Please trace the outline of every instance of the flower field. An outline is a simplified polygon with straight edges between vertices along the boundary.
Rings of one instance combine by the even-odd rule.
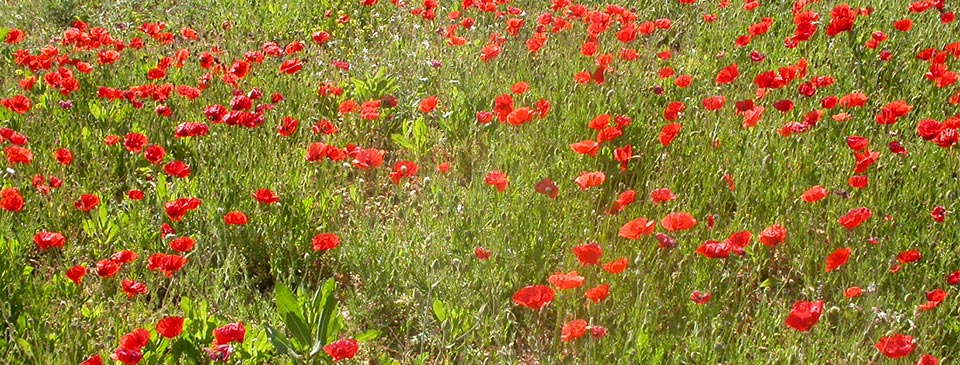
[[[960,27],[952,1],[680,0],[598,2],[591,0],[324,0],[291,3],[254,0],[129,1],[39,0],[0,6],[0,274],[0,362],[34,364],[665,364],[955,364],[960,358],[960,220],[960,146]]]

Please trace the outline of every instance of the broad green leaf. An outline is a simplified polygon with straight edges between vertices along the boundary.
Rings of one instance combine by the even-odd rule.
[[[443,302],[438,299],[435,299],[432,304],[433,313],[438,321],[442,323],[448,318],[448,315],[446,307]]]

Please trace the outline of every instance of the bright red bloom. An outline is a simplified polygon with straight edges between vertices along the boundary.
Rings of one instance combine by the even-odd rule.
[[[661,131],[659,136],[659,140],[662,146],[666,147],[670,145],[673,140],[677,137],[681,129],[681,125],[677,123],[671,123],[663,127]]]
[[[648,220],[643,217],[639,217],[628,222],[621,227],[618,234],[621,237],[632,240],[639,240],[641,236],[645,235],[648,236],[654,233],[657,223],[655,220]]]
[[[582,286],[584,281],[584,277],[580,276],[576,270],[566,273],[558,272],[548,277],[548,281],[560,290],[565,290],[578,288]]]
[[[539,310],[554,300],[555,293],[549,286],[541,285],[534,285],[522,288],[515,293],[512,299],[515,304],[535,310]]]
[[[65,237],[61,233],[53,232],[39,231],[33,238],[33,240],[37,246],[42,252],[52,247],[61,248],[65,245]]]
[[[163,273],[168,278],[172,277],[174,273],[178,271],[186,264],[187,260],[185,257],[174,255],[168,255],[160,253],[157,253],[150,256],[147,264],[147,268],[152,271],[157,271]]]
[[[249,220],[245,213],[238,211],[232,211],[225,214],[223,220],[226,225],[234,225],[243,226],[247,224]]]
[[[559,193],[559,190],[556,184],[549,178],[546,178],[535,184],[534,188],[536,192],[544,195],[552,199],[556,199]]]
[[[501,171],[495,170],[487,174],[484,181],[488,185],[495,186],[498,191],[501,192],[505,191],[509,183],[507,179],[507,175]]]
[[[23,114],[27,112],[31,107],[32,103],[30,99],[23,95],[18,95],[8,98],[0,99],[0,105],[18,114]]]
[[[627,190],[619,195],[610,208],[606,212],[606,214],[611,215],[616,214],[624,210],[624,209],[635,201],[636,191],[632,190]]]
[[[65,165],[71,165],[73,158],[73,153],[68,149],[64,148],[60,148],[54,151],[54,156],[60,164]]]
[[[711,294],[709,293],[704,293],[697,290],[696,290],[691,293],[691,299],[694,303],[698,304],[703,305],[709,302],[711,298]]]
[[[196,243],[196,240],[188,236],[183,237],[179,237],[174,239],[170,242],[170,248],[176,251],[186,253],[192,251]]]
[[[148,143],[148,139],[145,135],[138,133],[128,133],[125,137],[123,141],[125,148],[129,151],[133,153],[140,153],[143,149]]]
[[[921,258],[921,253],[916,249],[911,249],[913,250],[904,251],[897,255],[897,261],[903,264],[909,263],[917,261]]]
[[[606,179],[606,175],[600,171],[594,172],[583,172],[575,179],[575,183],[577,184],[581,191],[585,190],[591,187],[595,187],[601,185]]]
[[[659,204],[662,202],[666,202],[671,201],[676,199],[676,197],[669,188],[662,188],[660,189],[656,189],[651,192],[651,198],[654,204]]]
[[[960,270],[951,273],[947,275],[946,279],[949,285],[955,286],[960,285]]]
[[[314,236],[312,240],[312,246],[314,251],[325,251],[330,250],[339,246],[340,242],[339,236],[333,233],[321,233]]]
[[[849,299],[853,299],[859,297],[862,293],[862,289],[858,287],[848,287],[844,292],[844,296]]]
[[[77,285],[80,285],[83,277],[86,275],[86,267],[81,265],[75,265],[69,269],[65,273],[66,277]]]
[[[419,104],[419,111],[423,113],[429,113],[435,110],[438,104],[438,100],[436,96],[430,96],[426,98],[421,100]]]
[[[135,261],[139,256],[134,252],[130,250],[122,250],[113,254],[111,257],[112,260],[120,264],[129,264]]]
[[[280,65],[278,73],[283,74],[287,74],[291,75],[296,73],[301,70],[303,65],[303,61],[299,59],[290,59],[285,61]]]
[[[338,362],[345,359],[352,359],[359,350],[359,343],[354,339],[340,339],[329,344],[323,347],[323,351],[332,358],[332,362]]]
[[[156,328],[157,333],[161,336],[168,339],[172,339],[178,336],[182,333],[184,322],[184,317],[172,316],[170,317],[166,317],[162,319],[157,323]]]
[[[197,208],[201,205],[201,201],[196,198],[181,198],[174,201],[164,203],[164,209],[169,219],[174,222],[181,222],[186,213]]]
[[[677,213],[670,213],[662,219],[660,223],[662,227],[668,231],[679,231],[692,229],[697,223],[696,219],[688,213],[682,212]]]
[[[100,202],[100,198],[94,194],[84,194],[73,204],[77,209],[83,212],[88,212],[98,206]]]
[[[582,319],[577,319],[567,323],[562,327],[561,334],[561,340],[565,342],[570,342],[579,338],[585,335],[587,327],[590,326],[588,322]]]
[[[122,348],[118,348],[110,355],[111,359],[121,362],[128,365],[134,365],[139,363],[142,358],[142,354],[139,350]]]
[[[587,299],[595,303],[598,303],[602,301],[606,300],[609,294],[609,284],[602,284],[598,286],[587,290],[584,295]]]
[[[161,163],[166,153],[165,149],[161,146],[157,145],[150,145],[145,148],[144,154],[144,158],[149,162],[156,165]]]
[[[759,241],[764,245],[770,247],[774,247],[782,243],[786,238],[786,230],[782,225],[775,224],[762,231],[759,235]]]
[[[98,262],[96,266],[97,275],[102,278],[109,278],[115,276],[119,271],[121,267],[120,263],[114,260],[110,259],[106,259]]]
[[[946,209],[942,206],[937,206],[933,208],[931,212],[931,216],[934,221],[938,223],[942,223],[945,219],[947,213]]]
[[[628,262],[626,258],[621,258],[603,265],[603,270],[611,274],[618,274],[624,271],[628,266]]]
[[[848,261],[852,251],[850,248],[839,248],[829,255],[826,259],[826,267],[825,271],[830,272],[835,270],[844,264]]]
[[[215,338],[215,345],[227,344],[232,342],[243,343],[246,331],[242,322],[238,322],[236,323],[231,323],[213,330],[213,334]]]
[[[586,140],[577,142],[570,145],[571,149],[578,154],[587,155],[591,157],[595,157],[600,147],[599,143],[595,141],[591,140]]]
[[[897,333],[893,335],[881,338],[875,345],[879,352],[888,358],[894,359],[907,356],[912,353],[916,345],[913,337]]]
[[[602,248],[596,243],[590,243],[585,245],[575,246],[572,251],[582,266],[591,265],[600,265],[600,259],[602,255]]]
[[[925,355],[921,357],[915,365],[937,365],[939,364],[939,360],[931,355],[929,354],[925,354]]]
[[[96,354],[91,356],[84,361],[79,364],[81,365],[103,365],[103,363],[100,354]]]
[[[721,109],[724,105],[726,100],[724,96],[718,95],[719,96],[714,96],[706,98],[702,100],[702,104],[705,109],[709,111],[715,111]]]
[[[33,160],[33,155],[31,151],[26,148],[19,146],[13,145],[11,146],[7,146],[4,150],[5,155],[7,160],[10,165],[19,164],[28,164]]]
[[[920,305],[918,309],[921,311],[928,311],[936,308],[945,300],[947,296],[947,292],[940,288],[934,290],[926,292],[927,303]]]
[[[859,226],[872,216],[872,212],[868,208],[862,207],[858,208],[852,209],[845,215],[838,219],[838,223],[848,229],[852,229]]]
[[[411,161],[400,161],[394,164],[393,171],[389,176],[391,180],[395,185],[399,184],[401,178],[406,178],[414,176],[417,172],[418,168],[417,164]]]
[[[148,290],[145,284],[136,281],[125,279],[120,283],[124,292],[129,298],[133,298],[136,294],[147,294]]]
[[[820,200],[825,199],[828,195],[828,191],[822,186],[817,185],[812,187],[803,193],[801,197],[806,203],[813,203]]]
[[[266,205],[274,204],[280,201],[280,197],[276,193],[269,189],[259,189],[252,194],[253,198],[258,201],[259,204]]]
[[[127,195],[130,200],[138,201],[143,199],[144,195],[143,191],[136,189],[132,189],[127,192]]]
[[[477,259],[483,261],[489,259],[492,253],[491,251],[485,248],[481,247],[477,247],[474,251],[474,254]]]
[[[362,149],[354,156],[354,160],[351,162],[353,167],[363,170],[368,170],[371,168],[377,168],[383,165],[383,156],[386,151],[375,149]]]
[[[23,209],[25,202],[22,196],[17,188],[6,188],[0,191],[0,208],[10,212],[19,212]]]
[[[191,172],[190,166],[179,160],[175,160],[168,163],[164,166],[164,172],[168,175],[179,178],[183,179],[189,176]]]
[[[794,303],[793,307],[785,322],[787,326],[802,332],[806,332],[819,321],[823,310],[824,301],[807,302],[799,301]]]

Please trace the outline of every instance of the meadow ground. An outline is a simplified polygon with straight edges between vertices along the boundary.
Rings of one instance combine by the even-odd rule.
[[[4,158],[0,194],[0,362],[33,364],[162,363],[525,364],[953,364],[960,355],[960,307],[956,298],[960,275],[957,130],[960,125],[960,31],[952,2],[683,0],[599,2],[504,0],[377,1],[129,0],[0,0],[0,134]]]

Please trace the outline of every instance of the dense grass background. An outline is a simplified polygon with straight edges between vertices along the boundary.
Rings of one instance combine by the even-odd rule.
[[[918,50],[960,41],[957,23],[941,24],[935,11],[912,15],[906,3],[855,0],[850,6],[874,8],[873,15],[857,18],[853,31],[829,38],[823,34],[833,4],[815,3],[807,8],[821,14],[820,32],[793,50],[782,45],[794,29],[789,2],[771,2],[747,12],[739,1],[722,10],[715,3],[637,2],[628,5],[643,21],[669,17],[674,26],[626,45],[642,55],[634,62],[615,61],[604,85],[576,85],[572,75],[595,68],[593,59],[579,55],[585,24],[551,36],[539,54],[529,54],[524,44],[547,6],[541,1],[512,1],[527,21],[518,38],[508,38],[500,57],[483,64],[478,55],[492,33],[504,34],[504,20],[472,8],[463,13],[476,19],[475,29],[459,31],[470,43],[449,48],[437,30],[453,23],[445,17],[461,5],[444,1],[434,22],[417,17],[384,1],[373,7],[335,1],[283,4],[265,1],[57,1],[7,2],[0,10],[0,27],[25,29],[27,41],[0,47],[0,98],[22,93],[15,83],[29,74],[11,61],[15,49],[50,46],[75,19],[106,28],[119,40],[130,41],[141,22],[167,22],[169,31],[195,28],[202,39],[124,51],[120,62],[79,77],[82,89],[66,98],[42,85],[29,94],[35,106],[23,116],[0,109],[0,123],[28,136],[35,160],[3,173],[3,187],[18,186],[28,202],[23,213],[0,212],[0,287],[5,328],[0,351],[9,363],[78,363],[92,354],[109,355],[121,335],[170,315],[187,316],[188,344],[197,351],[211,344],[211,327],[242,320],[249,332],[231,362],[276,363],[294,360],[274,351],[265,327],[285,328],[273,301],[278,282],[312,296],[327,278],[335,279],[346,338],[374,329],[380,336],[363,343],[354,363],[384,364],[845,363],[889,362],[872,345],[881,337],[897,332],[915,336],[919,347],[903,364],[929,353],[950,364],[960,351],[957,293],[943,278],[960,267],[955,216],[938,225],[929,216],[934,205],[956,210],[958,158],[955,148],[943,149],[915,135],[920,119],[944,120],[960,112],[946,101],[958,86],[938,89],[922,77],[928,66],[914,57]],[[184,121],[203,121],[206,105],[229,103],[232,88],[216,79],[195,102],[171,96],[169,119],[154,114],[155,102],[137,110],[123,102],[107,103],[96,97],[97,86],[120,88],[149,83],[145,72],[180,47],[192,51],[187,67],[170,70],[163,82],[194,85],[205,71],[197,66],[197,55],[218,46],[225,65],[272,40],[282,46],[298,39],[306,44],[303,72],[277,76],[282,58],[266,58],[238,87],[286,96],[258,130],[210,124],[210,136],[175,140],[173,128]],[[797,95],[796,82],[763,98],[767,112],[756,129],[743,129],[731,103],[755,96],[754,75],[807,59],[810,76],[831,75],[837,82],[808,99]],[[202,199],[203,205],[173,227],[199,241],[185,268],[170,280],[145,269],[145,258],[168,247],[158,228],[168,221],[161,204],[188,195]],[[539,313],[514,305],[510,297],[522,286],[547,283],[549,274],[578,269],[588,286],[611,284],[609,300],[585,307],[581,289],[559,292],[555,301]],[[547,118],[519,127],[477,124],[475,116],[518,81],[529,82],[530,92],[514,98],[524,107],[544,98],[553,105]],[[703,242],[746,229],[756,233],[775,223],[787,227],[787,242],[773,250],[753,242],[745,256],[711,261],[693,252]],[[679,246],[662,251],[651,236],[633,242],[616,236],[621,225],[638,216],[656,219],[682,210],[702,221],[694,230],[673,235]],[[870,96],[866,107],[848,110],[853,119],[838,124],[829,115],[807,133],[783,139],[776,130],[819,106],[820,98],[860,91]],[[141,132],[193,169],[189,179],[177,180],[118,146],[104,146],[104,136]],[[317,141],[387,150],[384,168],[365,172],[328,161],[318,164],[303,160],[307,145]],[[339,119],[334,104],[316,96],[319,83],[332,81],[358,102],[393,94],[399,103],[377,120]],[[634,122],[594,158],[573,154],[568,144],[595,137],[586,124],[601,113],[628,115]],[[142,257],[115,278],[100,280],[93,272],[77,287],[62,275],[73,264],[91,265],[125,248]],[[855,164],[844,139],[863,135],[883,157],[868,172],[870,186],[859,191],[846,186]],[[580,267],[570,248],[588,242],[599,242],[605,262],[624,256],[631,262],[625,273],[612,276],[595,267]],[[824,300],[824,318],[808,333],[799,333],[783,323],[796,300]],[[657,142],[664,107],[673,100],[687,104],[680,136],[667,148]],[[560,341],[561,325],[578,317],[609,329],[603,340]],[[880,126],[872,120],[884,103],[904,99],[914,109],[893,126]],[[39,229],[64,233],[68,244],[62,251],[40,252],[31,242]],[[401,159],[418,162],[421,172],[395,187],[388,178],[390,166]],[[771,31],[741,49],[733,41],[763,17],[775,18]],[[29,186],[31,175],[58,175],[65,185],[44,198]],[[848,231],[836,219],[855,207],[869,207],[875,215],[862,226]],[[309,240],[318,232],[337,232],[343,245],[327,253],[312,252]],[[850,262],[836,272],[824,273],[824,257],[840,246],[854,249]],[[581,192],[572,181],[583,171],[605,171],[608,180],[599,187]],[[618,193],[636,189],[639,200],[620,215],[603,215]],[[933,312],[917,312],[925,291],[946,288],[949,298]],[[665,65],[694,78],[693,86],[680,90],[656,74]],[[129,300],[118,288],[123,277],[145,282],[151,293]],[[888,272],[898,253],[916,247],[924,256],[895,274]],[[624,173],[610,157],[613,147],[631,143],[635,156]],[[83,193],[97,193],[103,201],[93,213],[81,213],[71,205]],[[249,195],[258,188],[271,188],[282,197],[279,206],[260,206]],[[154,334],[149,361],[192,362],[166,351]],[[732,85],[715,86],[717,70],[738,62],[741,75]],[[562,190],[555,201],[535,193],[533,184],[551,177]],[[502,194],[483,182],[492,169],[508,173],[510,185]],[[811,206],[799,198],[812,185],[826,186],[832,196]],[[281,139],[274,128],[285,115],[301,119],[295,135]],[[329,137],[313,135],[308,127],[321,119],[331,119],[341,131]],[[711,95],[726,95],[728,105],[720,112],[704,112],[699,100]],[[669,187],[679,199],[657,206],[648,201],[650,190]],[[251,222],[243,227],[224,226],[222,216],[233,209],[247,213]],[[422,116],[416,104],[431,94],[440,98],[439,111]],[[601,52],[619,53],[614,27],[601,36]],[[69,147],[76,157],[71,167],[56,164],[53,149]],[[891,37],[875,51],[862,45],[878,29]],[[694,289],[712,293],[712,302],[699,306],[688,299]],[[793,112],[779,113],[770,104],[786,97],[797,102]],[[892,21],[909,16],[916,22],[911,32],[894,31]],[[312,31],[330,31],[333,40],[322,46],[309,42]],[[865,295],[850,301],[842,292],[851,285],[865,288]],[[128,189],[144,189],[147,198],[138,202],[124,198]],[[888,153],[887,143],[901,141],[909,155]],[[478,245],[494,252],[487,262],[472,256]],[[335,59],[352,63],[349,74],[330,65]],[[750,62],[751,50],[767,54],[764,63]],[[433,171],[440,162],[451,162],[449,175]],[[658,61],[655,54],[672,49],[674,58]],[[893,52],[891,61],[878,60],[880,48]],[[705,12],[719,16],[714,24],[701,21]],[[704,223],[711,213],[718,216],[712,231]],[[396,144],[394,134],[412,141],[410,147]],[[58,108],[60,99],[71,99],[73,109]],[[723,175],[732,175],[737,189],[729,189]],[[603,10],[606,3],[586,2],[590,9]]]

